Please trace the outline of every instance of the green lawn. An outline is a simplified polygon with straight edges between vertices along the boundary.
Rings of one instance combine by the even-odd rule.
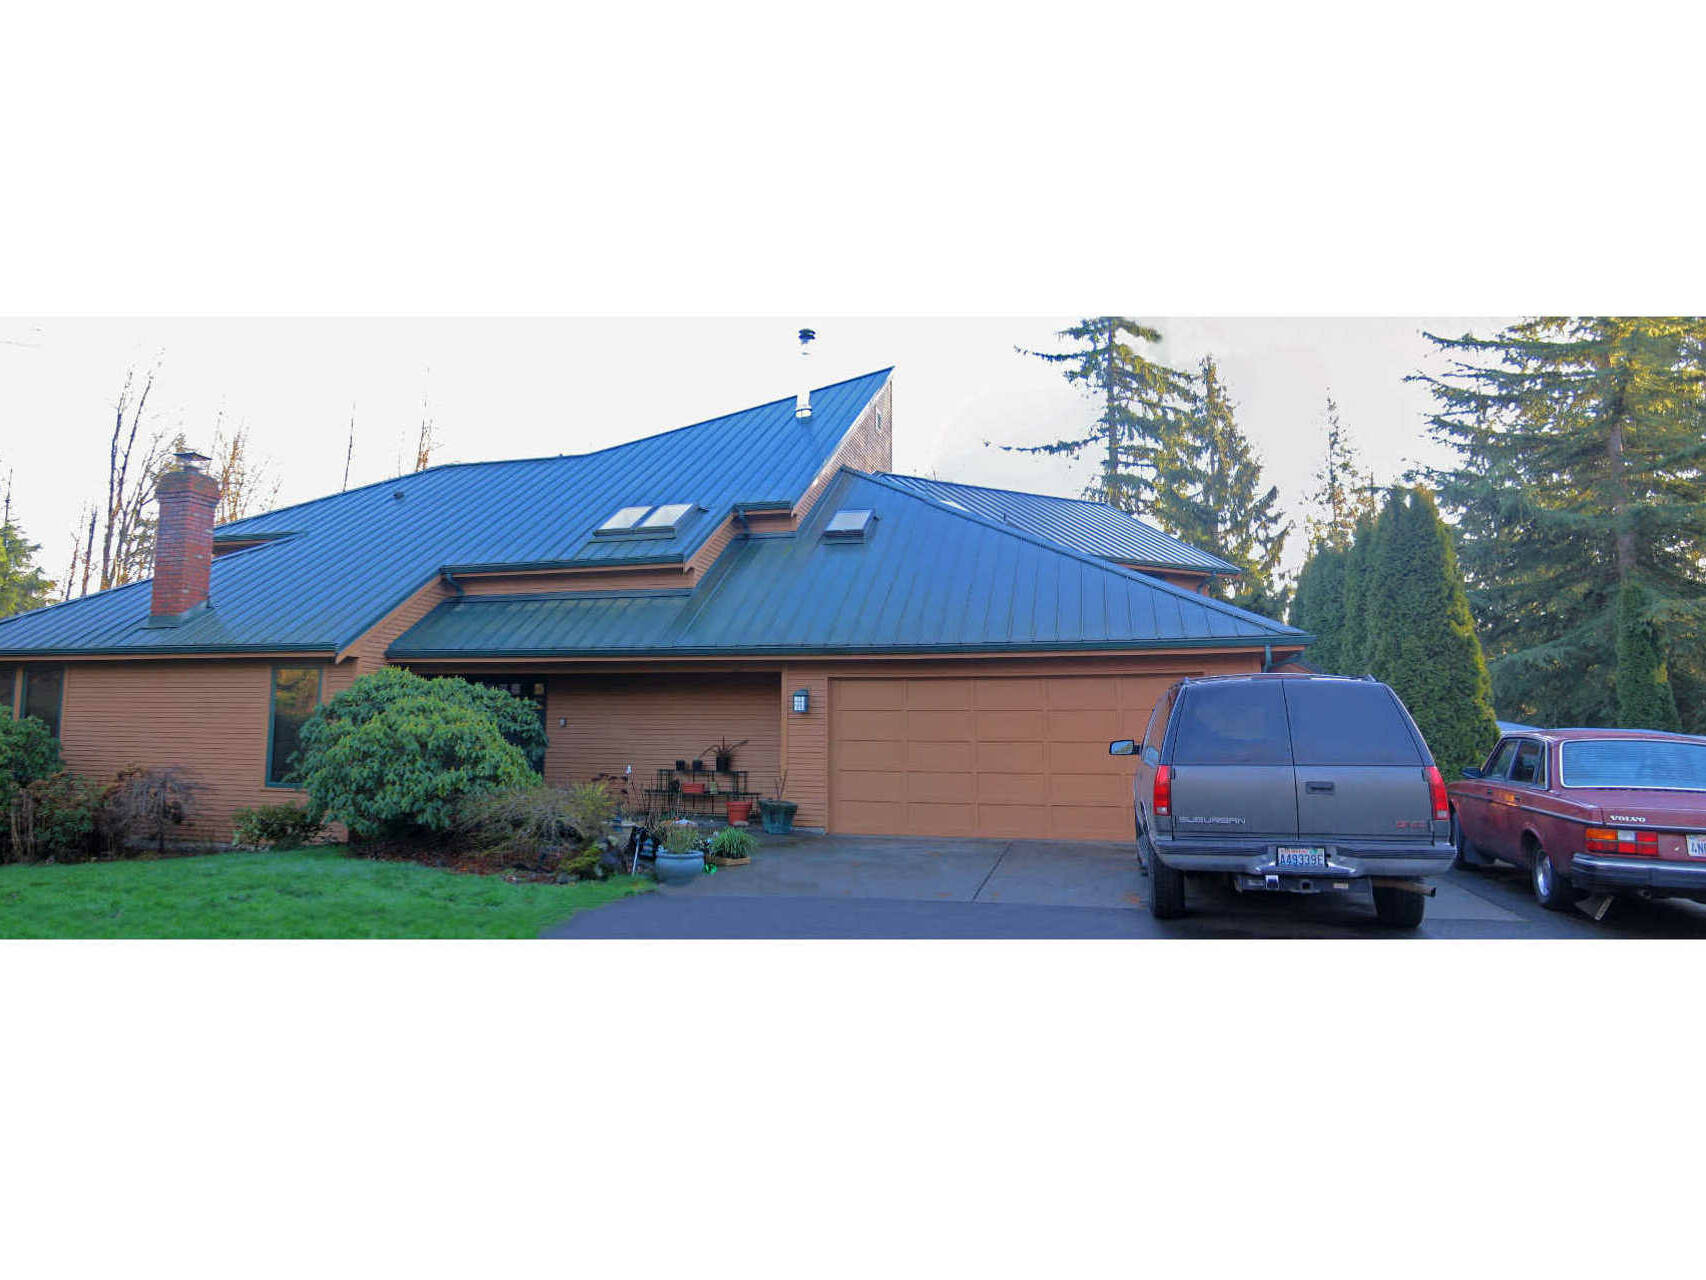
[[[552,922],[649,888],[651,881],[624,877],[602,882],[565,885],[505,882],[501,877],[459,874],[412,864],[350,858],[340,849],[318,848],[274,853],[234,853],[174,859],[58,866],[0,866],[0,938],[533,938]]]

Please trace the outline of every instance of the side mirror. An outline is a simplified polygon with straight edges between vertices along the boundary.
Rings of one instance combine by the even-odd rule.
[[[1462,776],[1467,779],[1479,779],[1483,777],[1483,770],[1479,767],[1470,766],[1461,769]]]
[[[1111,742],[1109,748],[1109,754],[1113,756],[1131,756],[1137,754],[1137,745],[1134,740],[1124,739]]]

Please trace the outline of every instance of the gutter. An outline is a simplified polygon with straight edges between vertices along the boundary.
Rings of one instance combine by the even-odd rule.
[[[1274,641],[1207,636],[1203,638],[1138,641],[1077,642],[1041,645],[1010,642],[978,646],[930,645],[900,646],[802,646],[593,648],[566,650],[498,648],[460,649],[388,647],[385,656],[408,660],[555,659],[597,658],[752,657],[834,657],[1036,653],[1090,653],[1156,650],[1227,649],[1240,650],[1261,647],[1270,660]],[[1296,642],[1300,653],[1308,641],[1301,638]],[[1293,642],[1289,639],[1281,643],[1289,650]]]

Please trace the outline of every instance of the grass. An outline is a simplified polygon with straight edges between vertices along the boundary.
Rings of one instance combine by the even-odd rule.
[[[497,876],[459,874],[413,864],[352,858],[339,849],[315,848],[283,852],[223,854],[152,861],[0,867],[0,938],[533,938],[550,924],[650,887],[650,881],[628,877],[566,885],[508,882]]]

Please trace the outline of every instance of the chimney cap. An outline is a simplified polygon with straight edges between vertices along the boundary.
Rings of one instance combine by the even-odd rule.
[[[187,449],[173,454],[182,469],[189,471],[200,471],[201,467],[211,460],[208,456],[194,450]]]

